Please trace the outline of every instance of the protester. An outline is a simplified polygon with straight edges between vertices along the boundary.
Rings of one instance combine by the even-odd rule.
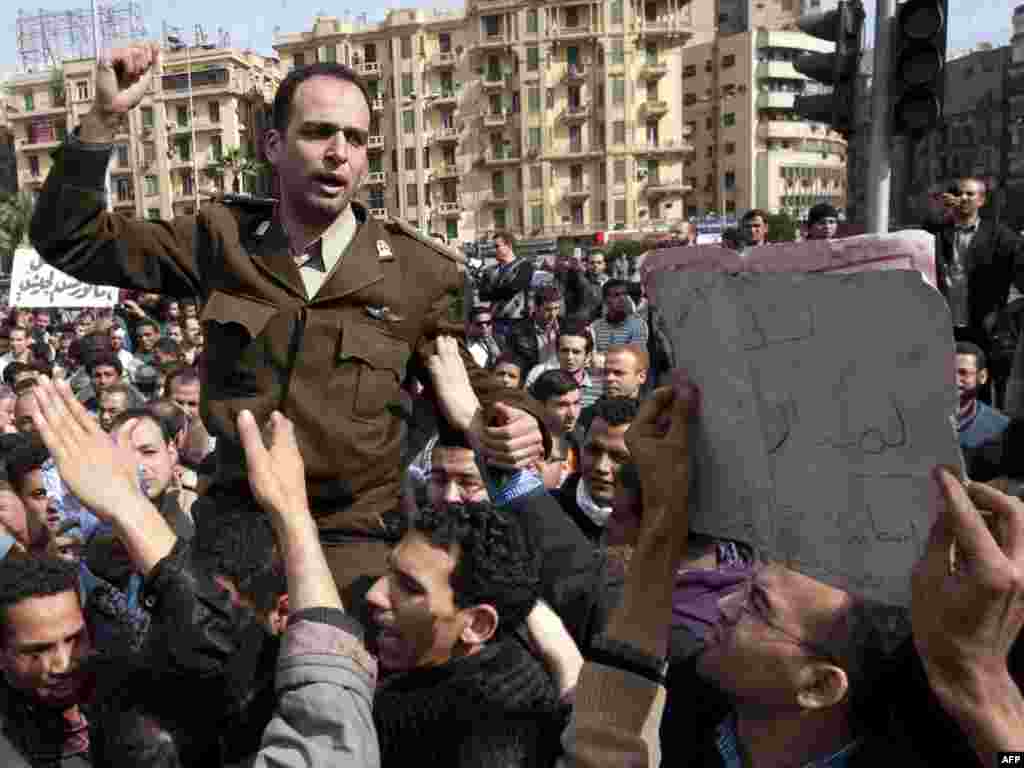
[[[603,281],[595,281],[588,276],[576,255],[570,252],[561,252],[555,257],[554,272],[554,283],[560,290],[563,298],[559,317],[571,319],[581,319],[588,322],[600,314],[602,298],[600,288]]]
[[[768,240],[768,222],[769,218],[766,212],[760,209],[751,209],[745,213],[741,219],[740,224],[742,235],[748,246],[759,246],[767,244]]]
[[[646,345],[648,337],[648,328],[645,320],[637,314],[631,312],[631,308],[628,282],[611,278],[602,286],[605,311],[604,316],[594,321],[591,326],[594,337],[594,353],[593,366],[599,369],[603,367],[604,356],[611,345],[636,344]]]
[[[581,391],[581,406],[586,407],[594,402],[601,394],[599,385],[595,383],[588,370],[591,363],[594,343],[590,328],[586,322],[576,319],[561,323],[556,341],[558,359],[535,366],[527,375],[526,386],[530,387],[546,371],[560,369],[573,377]]]
[[[588,255],[586,261],[586,272],[589,280],[599,287],[608,279],[606,258],[604,252],[600,250],[592,250]]]
[[[568,444],[567,463],[568,474],[575,472],[579,465],[579,447],[583,441],[581,431],[577,433],[577,424],[581,407],[581,394],[579,384],[567,373],[560,370],[552,370],[544,373],[535,381],[530,390],[533,397],[547,408],[551,418],[560,426],[556,436]],[[566,477],[562,477],[556,486],[561,486]]]
[[[516,241],[514,236],[506,232],[498,232],[493,236],[496,264],[484,270],[480,277],[477,287],[478,296],[481,301],[488,302],[492,306],[496,338],[503,344],[514,323],[529,317],[528,295],[534,272],[534,266],[528,258],[515,256]]]
[[[604,390],[602,398],[618,398],[639,399],[647,379],[649,364],[649,357],[645,348],[639,344],[617,345],[610,346],[605,354],[601,377]],[[589,429],[597,402],[581,410],[579,423],[583,430]]]
[[[830,203],[818,203],[812,207],[808,213],[808,240],[830,240],[835,237],[838,226],[838,211]]]
[[[515,353],[504,352],[495,360],[492,370],[496,378],[504,387],[518,389],[523,387],[527,370],[526,365]]]
[[[967,451],[978,449],[984,444],[998,440],[1009,424],[1011,419],[978,399],[979,391],[986,384],[988,374],[985,354],[978,346],[969,342],[956,342],[956,374],[959,399],[958,422],[959,440],[961,448]]]
[[[494,336],[493,313],[488,305],[479,305],[471,309],[466,328],[467,349],[481,368],[489,369],[500,354],[501,350]]]
[[[127,385],[117,382],[100,391],[98,398],[98,406],[96,414],[99,422],[105,431],[110,431],[114,421],[118,416],[132,407],[132,395]]]
[[[561,290],[556,284],[542,287],[534,296],[534,311],[532,317],[523,318],[512,325],[506,337],[504,348],[523,360],[526,372],[538,365],[557,362],[557,341],[559,326],[559,318],[564,304]]]
[[[0,358],[0,376],[5,374],[7,366],[13,362],[18,362],[28,364],[32,363],[33,359],[32,351],[29,345],[30,340],[29,331],[25,328],[20,326],[16,326],[10,329],[10,351]]]
[[[136,326],[136,340],[137,344],[135,354],[136,359],[142,364],[153,364],[155,360],[155,348],[161,337],[160,327],[156,321],[147,318],[139,322]]]

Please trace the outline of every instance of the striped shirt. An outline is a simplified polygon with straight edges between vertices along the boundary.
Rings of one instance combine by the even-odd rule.
[[[613,324],[603,317],[594,321],[591,326],[595,342],[595,351],[600,354],[604,354],[611,345],[640,344],[646,346],[648,338],[648,327],[646,322],[640,315],[632,314],[621,323]]]

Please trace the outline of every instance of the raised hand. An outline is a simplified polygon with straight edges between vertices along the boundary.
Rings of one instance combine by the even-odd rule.
[[[97,64],[94,102],[87,119],[83,119],[80,137],[84,141],[109,141],[111,132],[124,116],[140,103],[149,87],[160,60],[160,49],[157,43],[146,43],[113,49],[108,55],[101,58]]]
[[[272,414],[266,430],[269,443],[269,449],[251,412],[242,410],[238,418],[238,429],[245,455],[250,485],[256,499],[270,514],[275,526],[283,523],[287,525],[311,521],[308,506],[304,465],[297,443],[292,422],[276,411]]]
[[[436,340],[434,353],[430,355],[426,363],[443,416],[451,426],[464,432],[470,428],[474,416],[480,408],[480,403],[472,388],[467,370],[460,354],[458,343],[452,336],[439,336]]]

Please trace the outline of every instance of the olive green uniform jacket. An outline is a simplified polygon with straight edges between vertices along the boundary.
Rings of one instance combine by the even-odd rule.
[[[236,430],[237,414],[248,408],[260,423],[276,408],[293,421],[306,468],[311,503],[322,531],[376,538],[394,538],[384,517],[396,508],[400,485],[400,386],[410,372],[429,386],[425,363],[431,340],[440,333],[464,336],[460,304],[464,281],[459,254],[420,236],[403,222],[374,220],[359,203],[352,203],[359,227],[338,265],[313,299],[309,299],[272,204],[205,204],[197,215],[166,221],[141,221],[106,211],[104,177],[112,146],[81,143],[73,136],[54,153],[54,164],[44,184],[30,227],[30,237],[43,260],[83,281],[201,300],[205,337],[201,413],[208,430],[218,437],[216,487],[246,487],[244,459]],[[519,390],[506,389],[475,363],[463,346],[463,355],[475,392],[485,408],[499,399],[535,414],[548,441],[541,407]]]

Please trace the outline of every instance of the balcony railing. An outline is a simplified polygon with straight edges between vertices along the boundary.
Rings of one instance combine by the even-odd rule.
[[[646,178],[644,190],[648,195],[660,195],[692,191],[692,187],[684,182],[682,179],[663,179],[656,176]]]
[[[387,208],[376,208],[370,208],[369,211],[371,216],[376,219],[387,219],[388,217]]]
[[[490,71],[484,73],[481,80],[482,86],[485,90],[492,90],[503,89],[506,85],[506,80],[505,75],[499,72]]]
[[[367,173],[366,180],[367,184],[376,185],[382,185],[386,183],[386,171],[376,171]]]
[[[647,115],[656,116],[660,116],[666,114],[669,109],[669,105],[667,101],[662,99],[648,99],[642,103],[642,108]]]
[[[577,64],[569,64],[565,74],[565,80],[568,82],[580,82],[586,80],[586,73],[583,65]]]
[[[385,140],[382,134],[368,135],[367,148],[373,150],[379,150],[383,149]]]
[[[357,68],[359,75],[365,78],[371,78],[375,79],[381,75],[381,66],[380,62],[373,61],[375,62],[361,62]]]
[[[481,194],[481,203],[486,205],[489,204],[502,204],[506,202],[508,198],[508,193],[504,190],[491,189],[489,190],[484,190]]]
[[[443,201],[439,203],[438,210],[439,214],[443,216],[459,215],[461,212],[461,204],[457,201]]]
[[[460,134],[459,129],[453,126],[443,126],[435,132],[433,137],[435,142],[441,142],[458,141]]]
[[[588,197],[590,194],[588,187],[581,183],[574,183],[563,189],[562,197],[569,199],[582,199]]]
[[[460,173],[458,165],[454,163],[441,163],[434,171],[434,178],[438,180],[443,179],[456,178],[460,177]]]
[[[493,32],[483,33],[478,43],[478,46],[483,48],[503,46],[508,42],[507,38],[503,30]]]
[[[499,128],[505,126],[507,122],[507,115],[503,111],[498,113],[488,113],[483,116],[483,124],[485,128]]]
[[[654,60],[645,60],[640,69],[641,78],[650,79],[654,79],[662,77],[668,72],[668,64]]]
[[[455,53],[451,51],[446,52],[438,52],[433,55],[431,59],[431,65],[436,68],[450,68],[455,66],[457,62],[457,58]]]
[[[563,121],[571,123],[576,123],[584,121],[590,116],[590,105],[587,104],[568,105],[561,115]]]
[[[489,165],[515,163],[520,160],[519,154],[513,150],[509,149],[498,151],[491,149],[484,155],[483,160],[485,165]]]
[[[373,112],[382,112],[384,109],[384,98],[378,97],[373,99],[371,103],[371,107]]]
[[[634,152],[638,154],[658,154],[663,153],[668,154],[687,153],[691,153],[695,151],[694,146],[685,140],[676,138],[672,138],[654,142],[641,142],[634,145]],[[683,133],[686,135],[687,131],[684,129]]]
[[[457,103],[457,93],[452,89],[441,89],[431,93],[430,98],[430,106],[445,106],[452,105]]]

